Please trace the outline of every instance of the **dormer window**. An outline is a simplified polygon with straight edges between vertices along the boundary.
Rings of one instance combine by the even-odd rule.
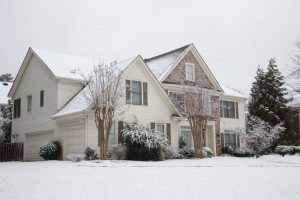
[[[186,63],[186,80],[189,81],[194,81],[195,79],[195,75],[194,64],[192,63]]]

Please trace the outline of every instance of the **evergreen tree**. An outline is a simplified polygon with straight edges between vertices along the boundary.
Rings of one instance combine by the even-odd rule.
[[[283,87],[284,84],[283,77],[277,67],[276,62],[274,58],[269,60],[269,62],[266,74],[260,67],[257,71],[257,75],[251,89],[251,98],[249,104],[249,112],[251,116],[259,117],[259,118],[273,126],[282,122],[285,128],[285,132],[276,143],[286,143],[284,144],[294,143],[295,135],[292,130],[292,121],[291,113],[286,105],[290,101],[284,97],[287,93],[286,88]]]

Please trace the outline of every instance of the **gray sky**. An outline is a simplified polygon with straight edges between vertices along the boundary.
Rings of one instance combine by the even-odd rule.
[[[122,60],[139,54],[146,58],[171,50],[193,42],[219,82],[241,90],[248,94],[258,65],[265,67],[269,58],[276,57],[281,70],[284,71],[289,61],[289,55],[296,39],[300,39],[300,0],[227,0],[187,1],[179,0],[165,1],[161,0],[141,1],[126,0],[116,1],[85,0],[81,1],[70,0],[66,1],[44,0],[0,0],[0,73],[11,73],[15,76],[29,46],[83,56],[96,57],[107,60]]]

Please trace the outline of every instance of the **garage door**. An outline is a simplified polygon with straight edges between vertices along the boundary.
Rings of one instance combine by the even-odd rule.
[[[50,141],[54,139],[54,134],[53,132],[49,132],[47,133],[40,133],[27,135],[26,139],[25,150],[25,159],[28,160],[42,160],[39,155],[40,146],[44,143]]]
[[[85,147],[85,133],[84,126],[75,126],[77,127],[67,128],[66,130],[65,145],[66,151],[66,155],[68,155],[70,153],[84,153]]]

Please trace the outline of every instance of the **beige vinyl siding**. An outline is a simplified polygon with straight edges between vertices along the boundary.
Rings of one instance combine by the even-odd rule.
[[[58,83],[58,91],[57,108],[59,109],[65,105],[70,99],[82,89],[83,85],[82,83],[77,82],[73,81],[69,81],[59,80]]]
[[[33,56],[32,55],[25,71],[24,72],[16,91],[13,97],[14,100],[20,98],[21,98],[21,114],[20,118],[13,119],[12,128],[12,134],[19,134],[18,140],[24,141],[24,133],[35,133],[40,131],[49,130],[54,130],[54,121],[50,117],[56,113],[57,109],[57,81],[55,77],[44,67],[42,63]],[[31,112],[27,113],[27,105],[26,96],[32,94],[32,108]],[[40,108],[40,91],[44,89],[44,106]]]
[[[238,104],[238,114],[239,118],[225,118],[221,117],[220,120],[221,132],[224,132],[224,130],[229,130],[237,128],[245,128],[245,99],[241,98],[237,98],[223,95],[223,96],[220,97],[220,100],[223,100],[237,102]]]

